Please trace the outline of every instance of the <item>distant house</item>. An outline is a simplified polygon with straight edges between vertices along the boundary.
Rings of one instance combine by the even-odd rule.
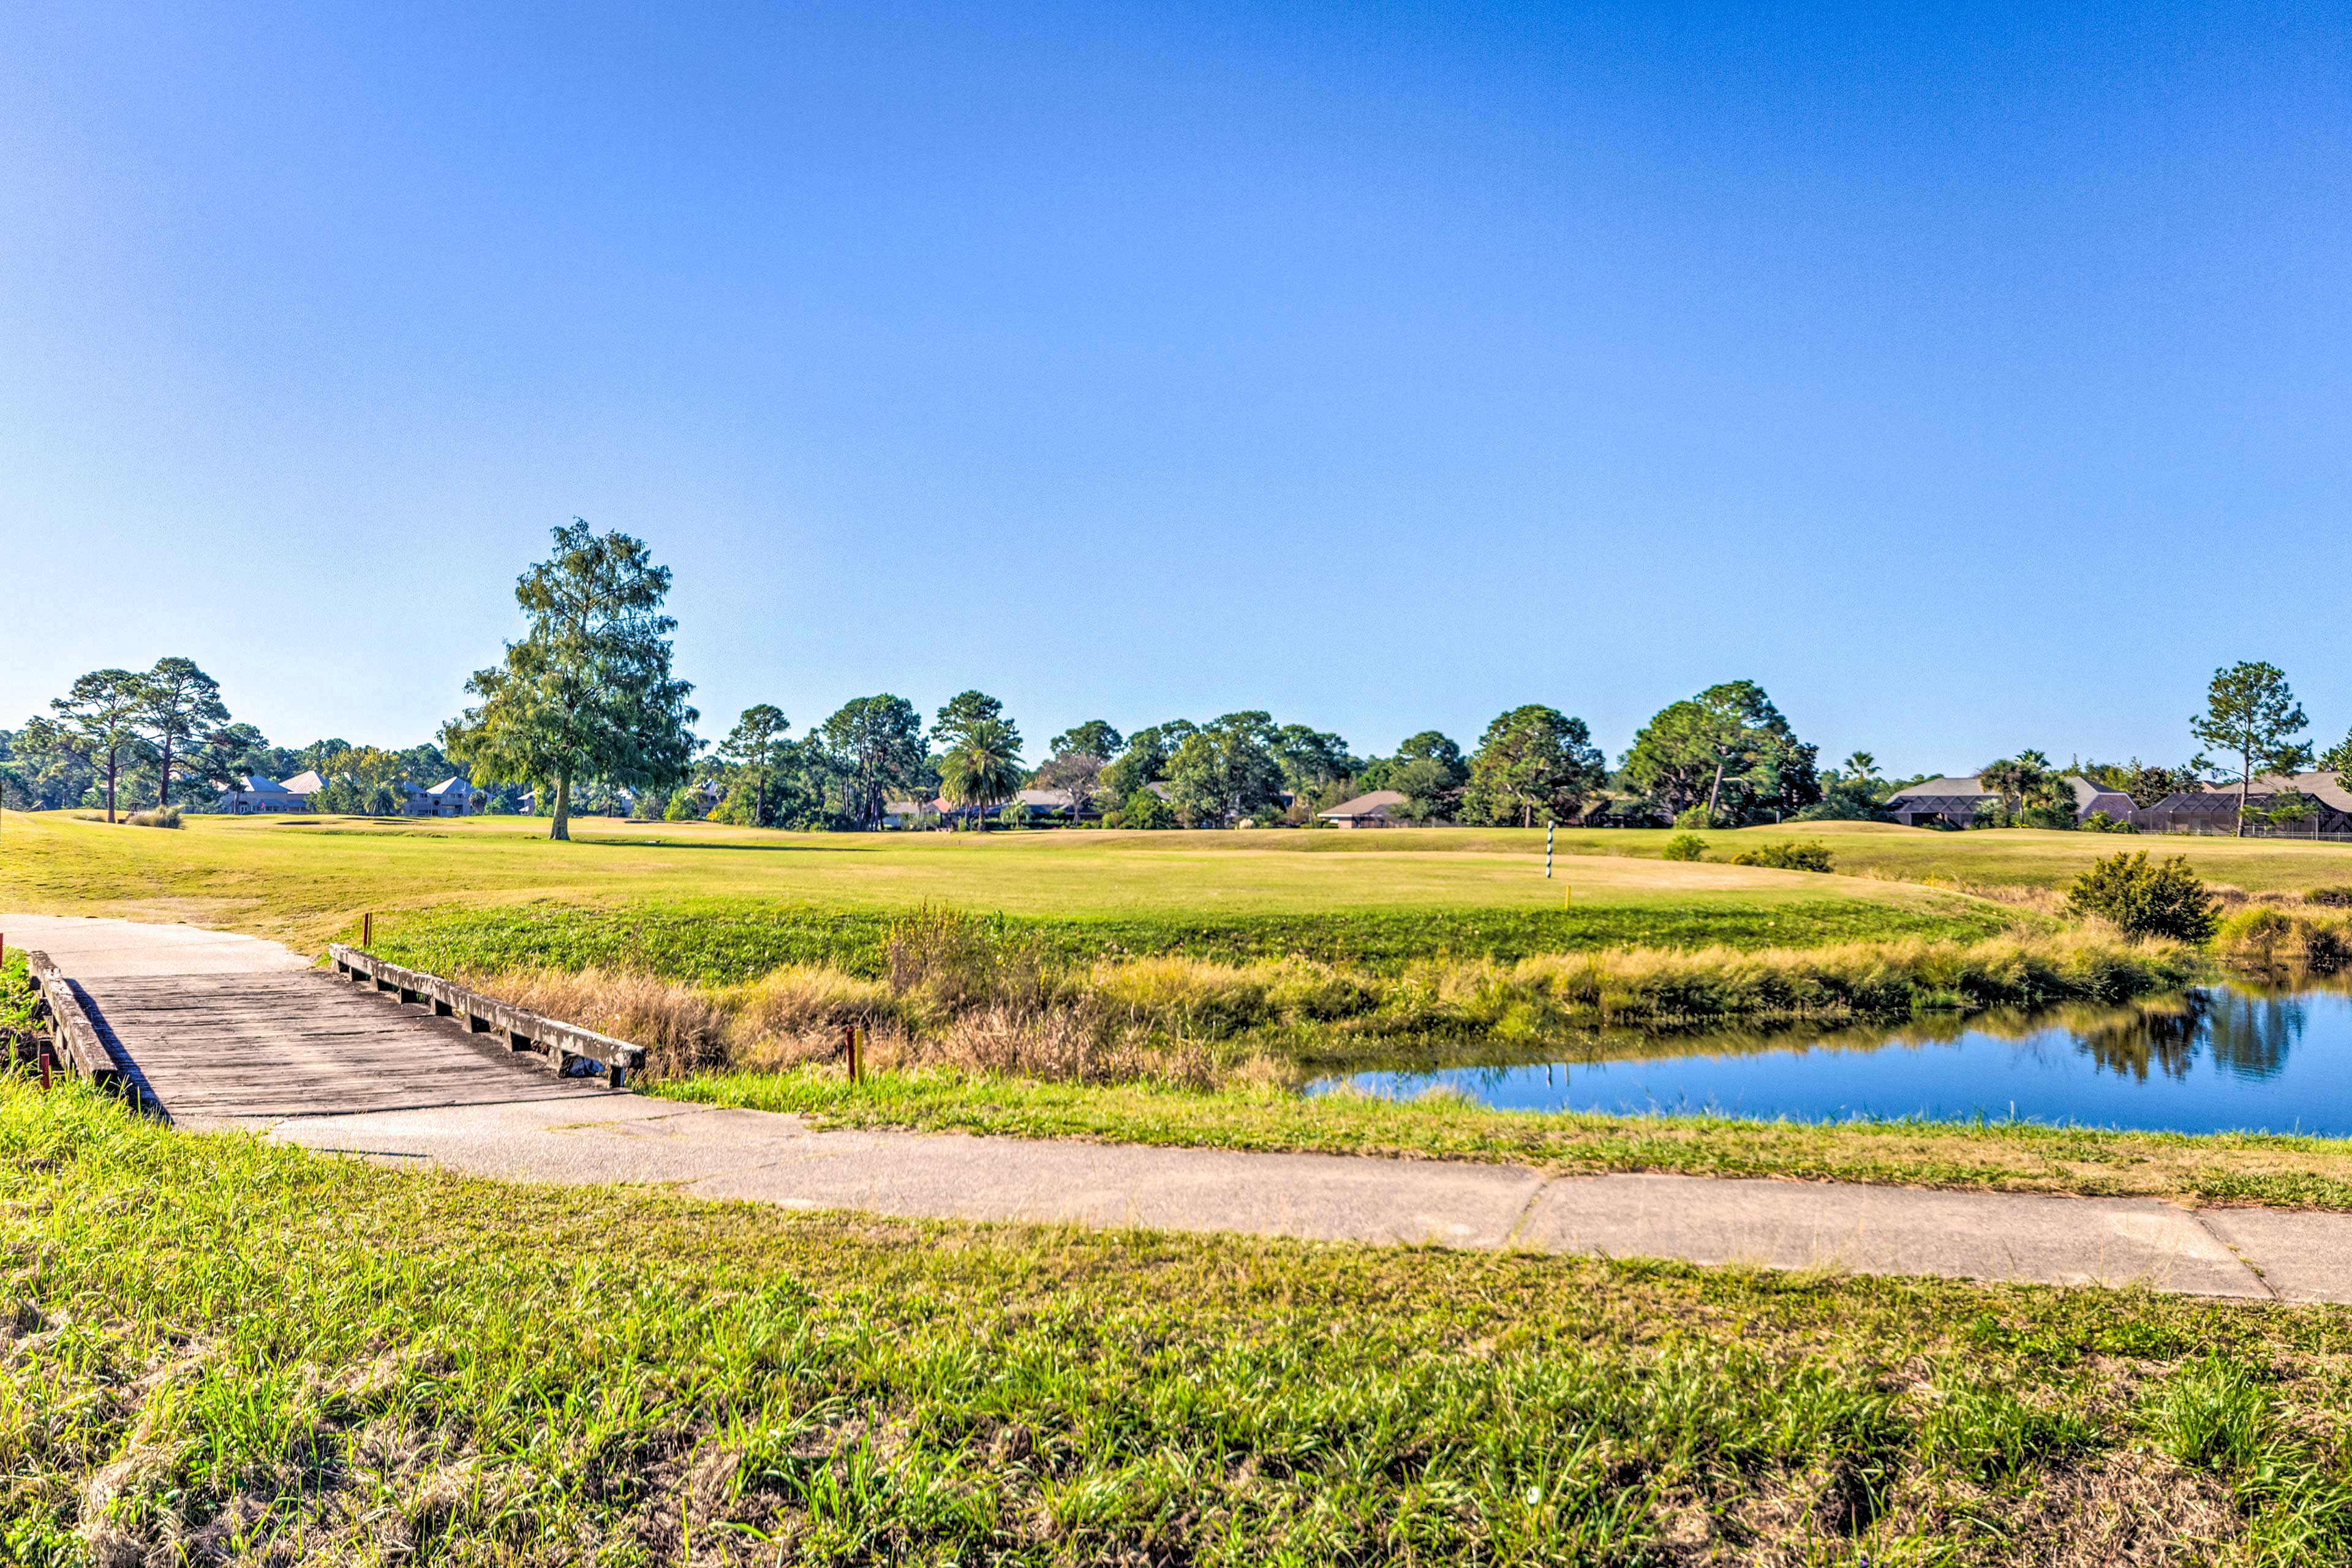
[[[1945,776],[1904,789],[1890,799],[1886,807],[1893,820],[1904,826],[1967,827],[1973,824],[1980,807],[1989,808],[1999,801],[1997,793],[1984,788],[1979,776]],[[2078,822],[2099,811],[2126,823],[2135,819],[2135,806],[2128,795],[2104,788],[2078,775],[2066,775],[2064,779],[2075,796],[2074,816]]]
[[[461,777],[454,775],[429,788],[403,784],[406,795],[404,810],[407,816],[447,817],[479,815],[486,809],[488,800],[488,793],[474,786]]]
[[[314,782],[309,789],[298,794],[291,786],[301,779],[281,783],[261,775],[252,775],[242,780],[238,787],[222,792],[216,798],[215,809],[223,813],[238,815],[297,813],[309,810],[309,794],[317,787]],[[315,781],[315,773],[299,777]]]
[[[925,827],[936,823],[942,814],[940,801],[905,798],[885,798],[880,826],[891,829]]]
[[[2352,837],[2352,797],[2335,773],[2314,772],[2291,774],[2263,774],[2250,781],[2244,805],[2249,818],[2244,828],[2247,837]],[[2211,790],[2177,793],[2138,813],[2135,820],[2143,831],[2178,834],[2234,836],[2239,832],[2240,795],[2236,787],[2221,786]],[[2311,814],[2294,822],[2273,823],[2266,817],[2291,795],[2302,796],[2313,807]]]
[[[1074,821],[1100,816],[1100,809],[1090,802],[1083,810],[1076,808],[1074,793],[1065,788],[1030,789],[1018,790],[1010,805],[1016,803],[1026,807],[1034,816],[1066,821]]]
[[[1395,813],[1407,798],[1402,792],[1380,789],[1340,803],[1333,807],[1317,814],[1318,819],[1338,827],[1349,829],[1389,827],[1402,825],[1402,819]]]

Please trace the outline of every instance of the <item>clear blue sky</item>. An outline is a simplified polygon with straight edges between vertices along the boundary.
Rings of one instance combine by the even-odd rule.
[[[1827,757],[1865,745],[1897,770],[1969,766],[2018,749],[2176,759],[2214,666],[2260,657],[2285,667],[2327,739],[2352,723],[2346,632],[2352,482],[2352,25],[2342,6],[1623,7],[194,5],[25,5],[0,11],[0,718],[12,725],[85,668],[189,654],[272,739],[423,740],[517,629],[511,579],[570,516],[644,536],[677,574],[677,656],[715,736],[746,703],[775,701],[803,729],[848,697],[888,689],[929,710],[968,685],[1001,695],[1033,742],[1087,716],[1133,725],[1254,706],[1337,731],[1367,753],[1432,725],[1468,743],[1496,710],[1538,700],[1585,716],[1613,755],[1655,707],[1720,679],[1757,679]]]

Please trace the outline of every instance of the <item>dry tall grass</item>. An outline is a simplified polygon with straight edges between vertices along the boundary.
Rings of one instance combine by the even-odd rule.
[[[839,1058],[845,1026],[865,1026],[877,1068],[940,1067],[1082,1082],[1150,1079],[1198,1084],[1269,1072],[1271,1058],[1330,1053],[1399,1038],[1489,1036],[1532,1041],[1592,1026],[1685,1025],[1715,1020],[1846,1020],[2076,1002],[2112,1003],[2187,984],[2200,971],[2196,951],[2174,942],[2137,942],[2091,931],[1962,943],[1914,940],[1800,950],[1623,950],[1501,961],[1436,959],[1387,977],[1297,959],[1236,964],[1162,956],[1055,970],[1032,950],[947,920],[892,933],[887,978],[864,979],[819,966],[786,966],[749,985],[708,989],[607,970],[512,972],[464,977],[479,990],[646,1045],[652,1073],[666,1079],[719,1069],[773,1069]]]

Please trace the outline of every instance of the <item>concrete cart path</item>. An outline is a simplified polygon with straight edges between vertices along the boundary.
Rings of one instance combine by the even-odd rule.
[[[659,1184],[693,1195],[906,1216],[1129,1226],[1375,1243],[1413,1243],[2061,1284],[2139,1285],[2202,1296],[2352,1303],[2352,1215],[2187,1208],[2163,1202],[1927,1191],[1893,1187],[1640,1174],[1555,1178],[1525,1167],[1338,1156],[1267,1154],[892,1131],[817,1131],[797,1116],[690,1105],[589,1087],[517,1067],[511,1096],[361,1110],[332,1103],[207,1118],[206,1125],[248,1128],[284,1142],[406,1167],[429,1166],[532,1182]],[[8,941],[41,945],[102,999],[108,978],[86,964],[117,964],[152,980],[174,962],[249,963],[256,985],[282,980],[300,960],[249,939],[144,934],[185,931],[109,921],[46,921],[0,915]],[[383,996],[347,990],[326,992],[381,1016],[433,1022]],[[462,1052],[480,1048],[454,1028],[431,1043]]]

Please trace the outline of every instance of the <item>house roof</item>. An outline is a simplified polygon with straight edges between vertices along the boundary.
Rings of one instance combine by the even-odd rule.
[[[1968,801],[1994,799],[1994,793],[1983,787],[1980,775],[1939,777],[1900,791],[1888,801],[1889,807],[1916,810],[1950,810]],[[2074,796],[2077,813],[2111,808],[2115,803],[2122,802],[2126,810],[2131,809],[2127,796],[2123,792],[2106,789],[2080,775],[2063,775]]]
[[[1068,810],[1073,803],[1072,793],[1066,789],[1033,789],[1016,791],[1013,799],[1034,809]]]
[[[282,786],[288,793],[305,795],[316,793],[324,787],[325,782],[316,771],[307,771],[282,782]]]
[[[2254,788],[2268,788],[2276,793],[2290,789],[2317,799],[2333,809],[2352,814],[2352,793],[2346,790],[2338,775],[2333,772],[2317,771],[2286,774],[2265,774],[2252,781]]]
[[[468,793],[471,789],[470,783],[457,774],[452,776],[433,786],[425,793],[436,795]]]
[[[284,785],[264,775],[249,775],[242,781],[241,788],[244,793],[263,794],[283,794],[288,793]],[[238,793],[233,790],[223,793]]]
[[[2352,793],[2344,788],[2337,774],[2326,772],[2309,772],[2292,774],[2263,774],[2248,781],[2247,805],[2266,806],[2278,795],[2291,792],[2312,797],[2331,810],[2352,816]],[[2224,786],[2202,791],[2175,793],[2148,809],[2176,816],[2235,816],[2240,802],[2236,788]]]
[[[1389,808],[1403,804],[1407,797],[1401,792],[1391,790],[1379,790],[1350,799],[1318,814],[1322,818],[1349,818],[1388,815]]]
[[[1979,777],[1970,776],[1946,776],[1927,781],[1898,792],[1890,798],[1890,805],[1913,797],[1955,798],[1988,796],[1992,793],[1982,788]]]

